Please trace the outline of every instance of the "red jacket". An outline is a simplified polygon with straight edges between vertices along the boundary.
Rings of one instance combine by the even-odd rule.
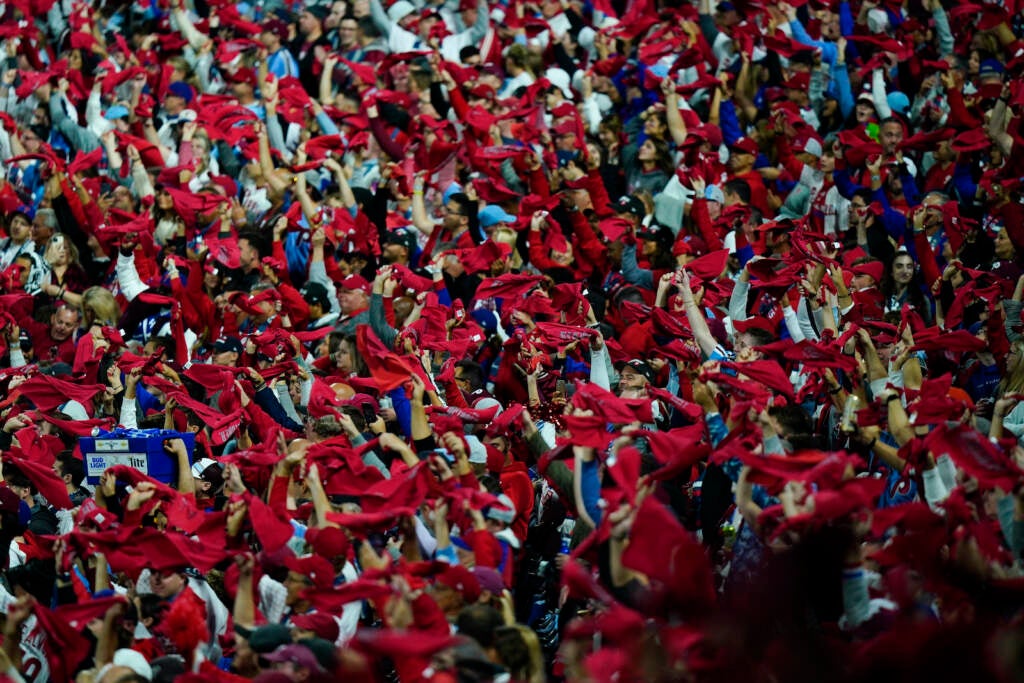
[[[534,496],[533,485],[524,463],[515,461],[505,466],[500,476],[500,480],[503,492],[512,500],[516,510],[516,515],[511,525],[512,531],[521,543],[525,541],[528,527],[534,505]]]

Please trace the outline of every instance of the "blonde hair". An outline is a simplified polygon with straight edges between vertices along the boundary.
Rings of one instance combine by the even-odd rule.
[[[104,326],[116,326],[121,314],[120,308],[111,292],[101,287],[95,286],[87,289],[83,292],[81,307],[83,312],[85,325],[87,328],[95,323]]]
[[[1024,392],[1024,339],[1018,339],[1011,343],[1011,351],[1018,353],[1018,360],[1013,370],[1003,376],[998,388],[998,396],[1010,393],[1019,393]]]
[[[537,634],[532,630],[520,624],[514,624],[498,628],[495,633],[494,647],[503,665],[508,669],[512,679],[529,683],[542,683],[546,680],[543,654]]]

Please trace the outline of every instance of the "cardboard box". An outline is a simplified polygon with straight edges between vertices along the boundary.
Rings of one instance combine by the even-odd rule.
[[[163,444],[167,439],[181,438],[186,445],[190,465],[194,459],[194,434],[159,429],[129,430],[120,429],[94,437],[80,437],[79,446],[85,463],[87,483],[97,485],[101,475],[109,467],[117,465],[127,465],[163,483],[176,485],[177,465],[175,459],[164,450]]]

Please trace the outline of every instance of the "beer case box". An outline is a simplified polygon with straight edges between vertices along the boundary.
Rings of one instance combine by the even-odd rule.
[[[175,484],[177,466],[175,458],[164,450],[163,444],[169,439],[181,438],[186,446],[190,465],[194,459],[195,434],[188,432],[182,433],[171,430],[151,429],[126,430],[122,429],[92,437],[80,437],[79,446],[85,465],[87,482],[91,485],[97,485],[103,472],[111,466],[124,465],[131,467],[162,483]]]

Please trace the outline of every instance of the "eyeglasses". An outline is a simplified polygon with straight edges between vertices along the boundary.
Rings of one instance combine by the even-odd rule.
[[[447,215],[451,215],[464,216],[465,214],[459,211],[454,210],[449,207],[444,207],[444,210]]]

